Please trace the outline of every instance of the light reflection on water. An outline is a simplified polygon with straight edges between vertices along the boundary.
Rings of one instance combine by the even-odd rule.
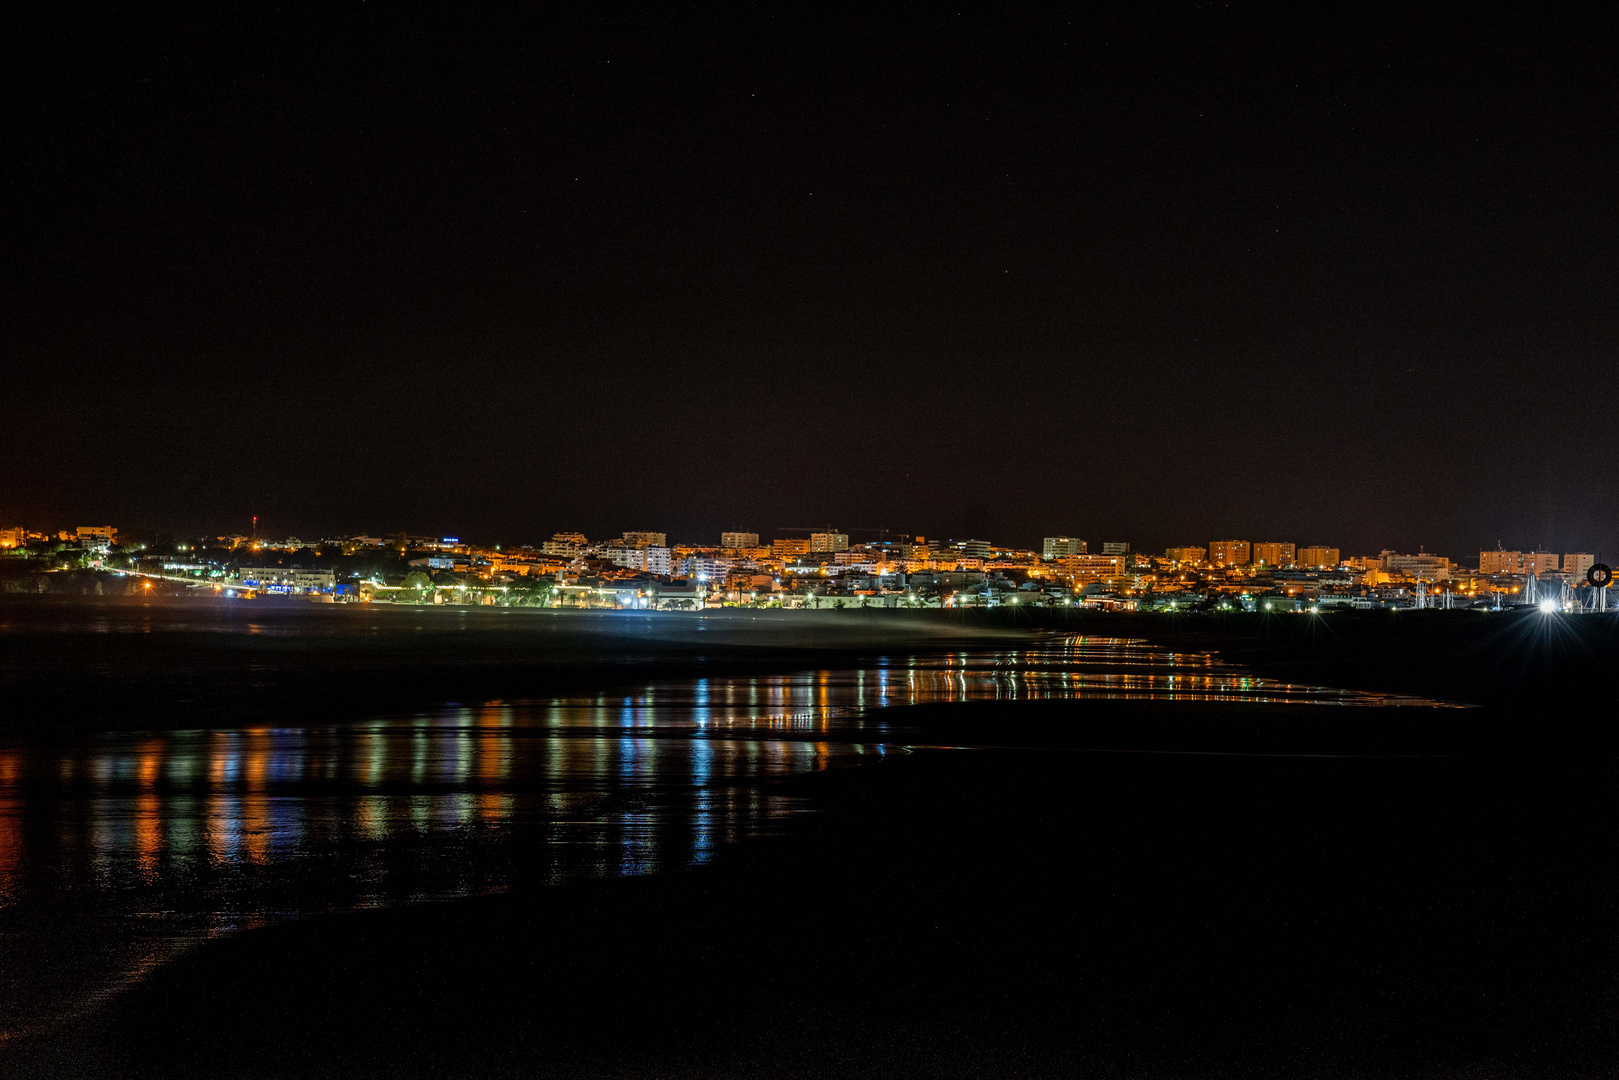
[[[474,895],[577,877],[632,875],[703,863],[721,844],[766,830],[802,806],[765,782],[889,752],[887,706],[956,700],[1114,697],[1378,704],[1390,699],[1274,683],[1221,665],[1207,654],[1173,654],[1138,642],[1060,635],[1029,648],[892,657],[867,667],[764,677],[696,678],[651,683],[625,693],[445,707],[430,713],[333,725],[101,734],[66,743],[0,742],[0,936],[8,962],[0,972],[0,1015],[12,1032],[76,1014],[177,951],[210,937],[305,914]]]

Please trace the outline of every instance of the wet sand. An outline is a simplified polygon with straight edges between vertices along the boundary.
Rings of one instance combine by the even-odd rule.
[[[0,722],[8,732],[192,727],[351,718],[441,705],[595,691],[696,674],[745,676],[841,666],[881,655],[966,646],[1012,645],[1029,640],[1029,627],[973,625],[935,613],[824,613],[730,609],[699,613],[594,611],[411,605],[323,605],[287,600],[44,598],[0,596],[0,692],[7,706]]]
[[[171,1077],[615,1076],[1609,1077],[1619,1069],[1619,875],[1613,855],[1617,775],[1611,753],[1561,736],[1602,726],[1606,688],[1570,691],[1592,652],[1560,647],[1519,668],[1542,682],[1464,710],[1145,701],[972,702],[885,710],[893,742],[915,748],[871,763],[763,784],[819,807],[781,834],[723,847],[705,866],[642,878],[515,886],[508,895],[314,918],[214,941],[159,969],[70,1036],[0,1056],[8,1075]],[[1438,682],[1484,687],[1462,656]]]
[[[1606,760],[1466,754],[1337,756],[1323,743],[1311,755],[1178,752],[1166,733],[1143,753],[1065,748],[928,750],[788,782],[826,808],[791,835],[727,848],[709,867],[643,879],[580,883],[460,902],[318,919],[216,942],[159,971],[119,1002],[97,1035],[54,1061],[61,1075],[302,1076],[1610,1076],[1616,1063],[1614,773]],[[953,705],[952,731],[982,747],[1032,709],[1077,720],[1095,703]]]

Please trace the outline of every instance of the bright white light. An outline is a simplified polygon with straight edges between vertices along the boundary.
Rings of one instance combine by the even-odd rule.
[[[1541,601],[1539,606],[1542,613],[1548,614],[1555,613],[1558,609],[1556,602],[1551,600]]]

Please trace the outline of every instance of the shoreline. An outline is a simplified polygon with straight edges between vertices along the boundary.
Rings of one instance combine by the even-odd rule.
[[[856,767],[747,782],[754,790],[791,795],[816,809],[719,851],[696,869],[541,886],[525,878],[501,895],[310,917],[205,943],[115,997],[96,1024],[0,1051],[0,1075],[61,1077],[506,1075],[631,1076],[966,1076],[1068,1072],[1147,1076],[1292,1076],[1341,1070],[1372,1077],[1463,1071],[1483,1077],[1599,1075],[1619,1058],[1610,1017],[1619,1009],[1619,961],[1612,932],[1619,871],[1603,858],[1619,800],[1606,711],[1571,722],[1557,710],[1592,698],[1558,682],[1613,661],[1597,641],[1545,649],[1523,680],[1553,705],[1532,711],[1513,693],[1471,709],[1103,698],[922,703],[871,711],[883,743],[909,751]],[[428,637],[428,650],[456,644],[453,667],[471,687],[557,670],[579,680],[660,670],[682,677],[781,664],[838,665],[899,647],[801,649],[644,637],[632,661],[590,662],[592,649],[626,640],[614,633],[548,654],[549,668],[512,662],[536,643],[525,633],[486,663],[475,633]],[[1250,622],[1226,628],[1235,651],[1311,670],[1362,661],[1383,645],[1348,626],[1325,657]],[[1433,683],[1471,679],[1497,639],[1476,635],[1471,657],[1421,623],[1387,640],[1401,648],[1426,634]],[[281,682],[266,711],[353,671],[332,664]],[[989,627],[972,649],[1008,648],[1007,636],[1066,628]],[[157,633],[74,637],[134,646],[138,662]],[[246,657],[281,656],[281,635],[257,633]],[[960,627],[924,627],[908,644],[955,642]],[[213,672],[223,701],[242,694],[226,670]],[[436,673],[405,688],[418,695],[448,686]],[[369,698],[356,692],[325,703],[340,711]],[[413,652],[382,654],[390,671]]]
[[[818,808],[773,834],[725,847],[710,865],[642,877],[575,882],[495,896],[319,917],[206,944],[121,996],[104,1016],[94,1060],[78,1075],[209,1076],[565,1075],[570,1076],[953,1076],[1076,1071],[1149,1076],[1296,1075],[1329,1067],[1389,1078],[1466,1068],[1479,1077],[1591,1074],[1615,1048],[1602,1010],[1616,1001],[1612,951],[1579,945],[1610,930],[1612,871],[1578,859],[1612,823],[1612,762],[1471,752],[1430,757],[1203,756],[1147,747],[1134,754],[1060,747],[916,750],[867,764],[771,782]],[[997,724],[1039,702],[948,706],[986,714],[957,731]],[[1091,702],[1057,702],[1047,712],[1083,713]],[[1495,798],[1506,778],[1518,784],[1517,799]]]

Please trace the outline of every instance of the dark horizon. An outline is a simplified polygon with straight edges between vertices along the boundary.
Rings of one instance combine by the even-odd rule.
[[[1128,541],[1145,550],[1228,537],[1468,555],[1495,546],[1617,553],[1619,486],[1605,384],[1616,334],[1612,12],[1446,15],[1393,8],[1324,13],[1260,6],[1073,21],[1067,13],[908,12],[902,17],[634,12],[608,18],[505,11],[387,12],[353,6],[253,14],[14,19],[4,221],[10,320],[0,525],[107,523],[197,534],[243,531],[254,513],[271,536],[409,529],[511,544],[645,527],[686,539],[818,523],[1035,546],[1045,534]]]

